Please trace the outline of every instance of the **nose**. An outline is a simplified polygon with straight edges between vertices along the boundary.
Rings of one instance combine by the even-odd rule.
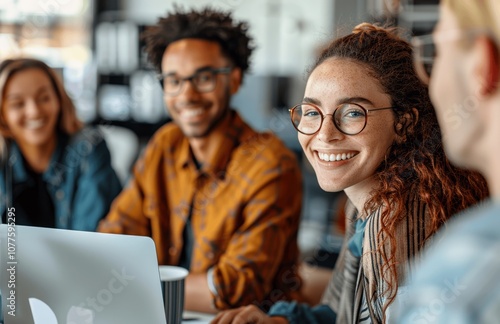
[[[40,113],[40,108],[37,102],[33,99],[30,99],[26,101],[25,106],[25,113],[27,117],[37,117]]]
[[[337,128],[334,123],[334,121],[331,114],[326,114],[328,115],[324,115],[324,119],[322,123],[321,127],[316,136],[319,140],[327,143],[333,141],[342,139],[345,135],[337,129]]]

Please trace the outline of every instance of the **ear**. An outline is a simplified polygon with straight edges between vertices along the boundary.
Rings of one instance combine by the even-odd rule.
[[[500,79],[500,61],[498,49],[494,42],[488,36],[479,36],[476,40],[474,45],[475,49],[475,53],[474,54],[477,64],[474,72],[478,81],[478,92],[480,96],[487,96],[496,92],[498,88]]]
[[[240,68],[238,67],[234,67],[236,68],[233,68],[230,74],[230,89],[231,95],[234,95],[239,89],[241,85],[242,81],[242,72]]]

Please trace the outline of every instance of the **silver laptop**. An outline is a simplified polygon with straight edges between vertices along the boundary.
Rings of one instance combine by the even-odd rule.
[[[63,230],[24,226],[17,226],[10,230],[7,225],[0,225],[0,289],[2,296],[3,319],[5,324],[110,324],[114,323],[127,324],[147,323],[158,324],[166,323],[155,247],[153,241],[146,237]]]

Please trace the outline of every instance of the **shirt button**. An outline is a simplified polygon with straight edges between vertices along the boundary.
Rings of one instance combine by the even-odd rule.
[[[56,199],[60,200],[64,198],[64,191],[62,190],[58,190],[55,195],[56,197]]]
[[[177,250],[175,247],[170,247],[169,250],[169,254],[172,255],[176,254]]]

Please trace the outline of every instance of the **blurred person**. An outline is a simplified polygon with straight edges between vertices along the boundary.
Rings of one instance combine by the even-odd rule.
[[[438,123],[424,83],[419,80],[413,66],[411,46],[391,29],[364,23],[354,28],[353,33],[332,42],[317,59],[308,78],[302,103],[290,109],[292,122],[297,130],[300,143],[315,172],[322,189],[333,192],[343,190],[349,199],[346,205],[346,234],[342,249],[321,304],[313,308],[297,302],[280,302],[273,306],[267,315],[253,305],[220,313],[212,323],[382,323],[389,320],[394,301],[407,272],[412,270],[414,260],[439,227],[453,214],[483,199],[487,194],[486,182],[480,175],[453,167],[446,158],[442,147]]]
[[[253,48],[246,23],[234,21],[231,14],[207,8],[198,11],[177,9],[159,20],[157,24],[145,32],[146,50],[150,61],[160,74],[166,106],[174,122],[164,126],[153,137],[140,160],[136,164],[130,184],[116,200],[108,216],[100,225],[99,230],[105,232],[151,236],[156,244],[159,265],[175,265],[190,269],[185,284],[185,309],[208,312],[254,303],[267,308],[277,300],[298,298],[301,283],[296,266],[298,259],[297,235],[300,218],[302,194],[301,174],[295,155],[273,134],[255,132],[230,106],[230,99],[238,90],[249,65],[249,61]]]
[[[85,128],[77,118],[75,108],[56,72],[39,60],[24,58],[3,60],[0,64],[0,139],[1,157],[0,182],[0,213],[4,223],[8,221],[8,211],[13,211],[16,225],[26,225],[76,230],[95,231],[100,220],[108,213],[110,205],[121,189],[120,182],[111,166],[110,155],[106,144],[98,131],[93,128]]]
[[[498,323],[500,319],[500,285],[497,277],[500,272],[500,260],[498,256],[500,249],[500,153],[497,147],[500,136],[500,89],[499,85],[500,67],[500,24],[498,19],[500,4],[497,0],[474,1],[470,0],[443,0],[440,6],[440,18],[432,35],[415,38],[416,52],[434,45],[438,51],[436,57],[419,56],[415,59],[420,65],[425,58],[427,70],[419,69],[433,74],[423,74],[423,79],[430,80],[429,88],[441,128],[445,151],[451,162],[459,166],[477,170],[486,177],[492,199],[476,207],[469,209],[457,216],[445,230],[440,233],[434,244],[429,246],[421,265],[415,270],[408,292],[401,301],[402,306],[394,323]]]

